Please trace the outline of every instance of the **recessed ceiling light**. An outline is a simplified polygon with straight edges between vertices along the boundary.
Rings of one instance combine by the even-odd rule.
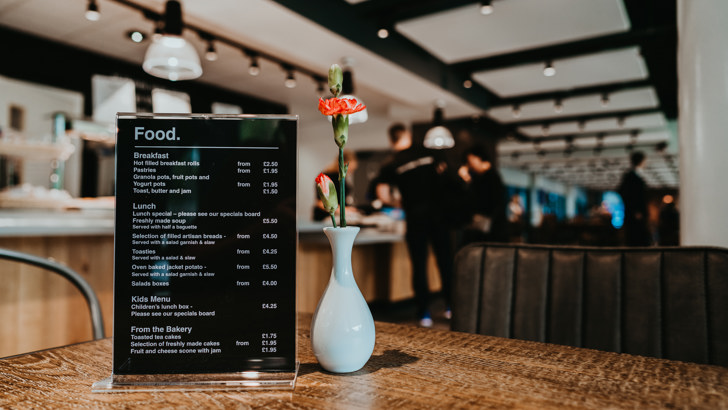
[[[99,9],[97,4],[95,0],[90,0],[88,4],[87,9],[85,13],[85,18],[90,21],[98,21],[101,17]]]
[[[377,34],[379,38],[384,39],[388,38],[389,34],[389,32],[386,28],[382,28],[380,29],[379,29]]]
[[[295,88],[297,84],[294,74],[293,70],[289,70],[286,78],[284,82],[285,87],[288,88]]]
[[[215,48],[214,44],[212,40],[211,39],[208,43],[208,48],[207,48],[205,56],[206,60],[211,61],[216,61],[218,58],[218,54]]]
[[[553,65],[552,61],[548,60],[545,64],[543,71],[544,76],[550,77],[555,75],[556,71]]]
[[[136,30],[132,30],[127,33],[127,35],[131,41],[136,42],[134,43],[139,43],[143,42],[146,38],[145,34],[140,31]]]
[[[494,9],[491,3],[492,3],[491,0],[486,0],[488,1],[481,1],[480,9],[480,13],[483,15],[489,15],[493,13]]]
[[[606,107],[609,105],[610,99],[609,94],[605,92],[606,93],[602,93],[600,99],[600,103],[602,107]]]

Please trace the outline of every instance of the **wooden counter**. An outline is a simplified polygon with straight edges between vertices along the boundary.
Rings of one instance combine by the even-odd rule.
[[[93,338],[87,305],[82,295],[70,282],[58,275],[29,265],[0,260],[0,357],[50,347],[85,341]],[[96,292],[100,301],[107,335],[111,335],[112,329],[113,295],[113,235],[108,235],[94,236],[40,236],[0,237],[0,247],[51,258],[73,269],[85,278]]]
[[[556,345],[376,322],[376,344],[372,357],[362,370],[344,375],[325,373],[317,363],[310,349],[310,315],[301,315],[299,319],[298,358],[301,364],[294,391],[215,391],[107,393],[91,393],[91,384],[111,375],[111,340],[107,339],[19,356],[0,360],[0,408],[164,408],[187,409],[213,408],[320,409],[423,409],[442,408],[617,409],[672,408],[713,409],[728,408],[728,368],[606,352]]]
[[[55,274],[27,265],[0,260],[0,357],[56,346],[80,342],[91,339],[91,326],[85,301],[80,293],[64,279]],[[85,223],[78,213],[54,214],[31,212],[8,213],[0,211],[0,225],[5,224],[6,230],[0,229],[0,247],[54,259],[78,272],[92,285],[100,300],[107,335],[112,335],[113,313],[113,264],[114,250],[113,227],[109,231],[109,214],[104,218],[90,218]],[[411,264],[402,234],[384,233],[373,230],[362,230],[352,253],[352,263],[356,280],[367,301],[399,301],[413,297],[411,282]],[[300,233],[297,278],[297,309],[302,312],[313,312],[329,280],[332,264],[330,245],[320,228]],[[440,290],[438,270],[431,255],[429,265],[430,287],[433,292]],[[41,223],[31,221],[46,218],[46,223],[55,223],[45,235],[40,235]],[[13,219],[12,215],[23,217]]]

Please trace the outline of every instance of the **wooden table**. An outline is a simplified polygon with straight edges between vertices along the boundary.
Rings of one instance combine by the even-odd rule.
[[[659,408],[663,407],[728,408],[728,368],[679,362],[524,341],[514,340],[377,322],[377,342],[373,356],[361,371],[344,375],[329,374],[320,368],[311,352],[309,331],[310,315],[301,315],[299,319],[299,358],[301,365],[295,391],[258,391],[91,393],[91,384],[111,374],[111,340],[107,339],[0,359],[0,408],[226,408],[360,408],[389,409],[412,408]]]

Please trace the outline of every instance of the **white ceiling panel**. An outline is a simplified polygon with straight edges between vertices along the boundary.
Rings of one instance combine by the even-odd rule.
[[[482,16],[478,2],[441,13],[411,19],[394,25],[397,31],[446,63],[451,63],[561,43],[630,30],[630,24],[622,0],[497,0],[493,2],[494,13]],[[514,24],[519,28],[514,30]]]
[[[604,106],[601,100],[602,96],[598,94],[588,95],[565,99],[563,103],[565,107],[561,113],[556,113],[554,109],[554,102],[550,100],[535,102],[521,105],[521,112],[519,117],[514,117],[513,110],[511,106],[501,106],[490,109],[486,115],[501,123],[508,123],[531,120],[543,120],[556,121],[561,117],[569,117],[577,115],[603,113],[628,110],[633,109],[654,108],[659,105],[656,93],[652,87],[645,87],[635,89],[619,91],[609,94],[609,102]]]
[[[645,79],[648,75],[648,70],[637,46],[623,49],[585,55],[570,58],[553,60],[553,66],[556,71],[555,75],[548,77],[543,74],[545,62],[527,64],[499,69],[477,72],[472,75],[473,80],[501,97],[506,98],[530,94],[559,90],[566,90],[580,87],[609,84],[619,82]]]

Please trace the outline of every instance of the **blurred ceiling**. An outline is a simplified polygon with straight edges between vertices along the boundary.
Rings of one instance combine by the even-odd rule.
[[[678,184],[678,168],[674,134],[668,124],[677,117],[677,47],[676,2],[652,0],[494,0],[489,2],[416,0],[350,0],[346,2],[275,0],[283,5],[390,60],[482,109],[482,118],[495,124],[497,137],[503,137],[499,147],[499,165],[517,168],[563,182],[595,189],[611,189],[617,185],[623,171],[629,167],[628,155],[632,150],[639,149],[648,152],[646,179],[651,187],[676,188]],[[385,39],[374,36],[383,28],[389,34]],[[547,64],[553,68],[553,76],[544,75]]]
[[[329,65],[347,58],[355,74],[356,94],[370,106],[370,117],[412,122],[430,121],[435,103],[444,104],[446,119],[472,118],[490,125],[499,143],[500,165],[523,169],[560,181],[597,189],[612,189],[625,167],[629,150],[640,149],[648,151],[648,183],[654,187],[678,187],[675,134],[670,125],[677,117],[676,28],[676,0],[492,0],[492,14],[481,14],[483,2],[451,0],[182,0],[187,29],[185,36],[203,56],[211,37],[219,56],[216,62],[202,60],[204,73],[200,81],[295,107],[313,107],[319,85],[315,73],[326,74]],[[156,23],[148,17],[162,13],[165,0],[97,0],[102,18],[95,23],[83,19],[88,0],[0,0],[0,25],[141,65],[147,43],[135,44],[126,35],[132,28],[151,35]],[[255,78],[246,73],[251,60],[244,50],[274,57],[260,62],[261,74]],[[289,89],[282,86],[288,64],[296,67],[297,88]],[[543,75],[547,62],[556,71],[552,77]]]

